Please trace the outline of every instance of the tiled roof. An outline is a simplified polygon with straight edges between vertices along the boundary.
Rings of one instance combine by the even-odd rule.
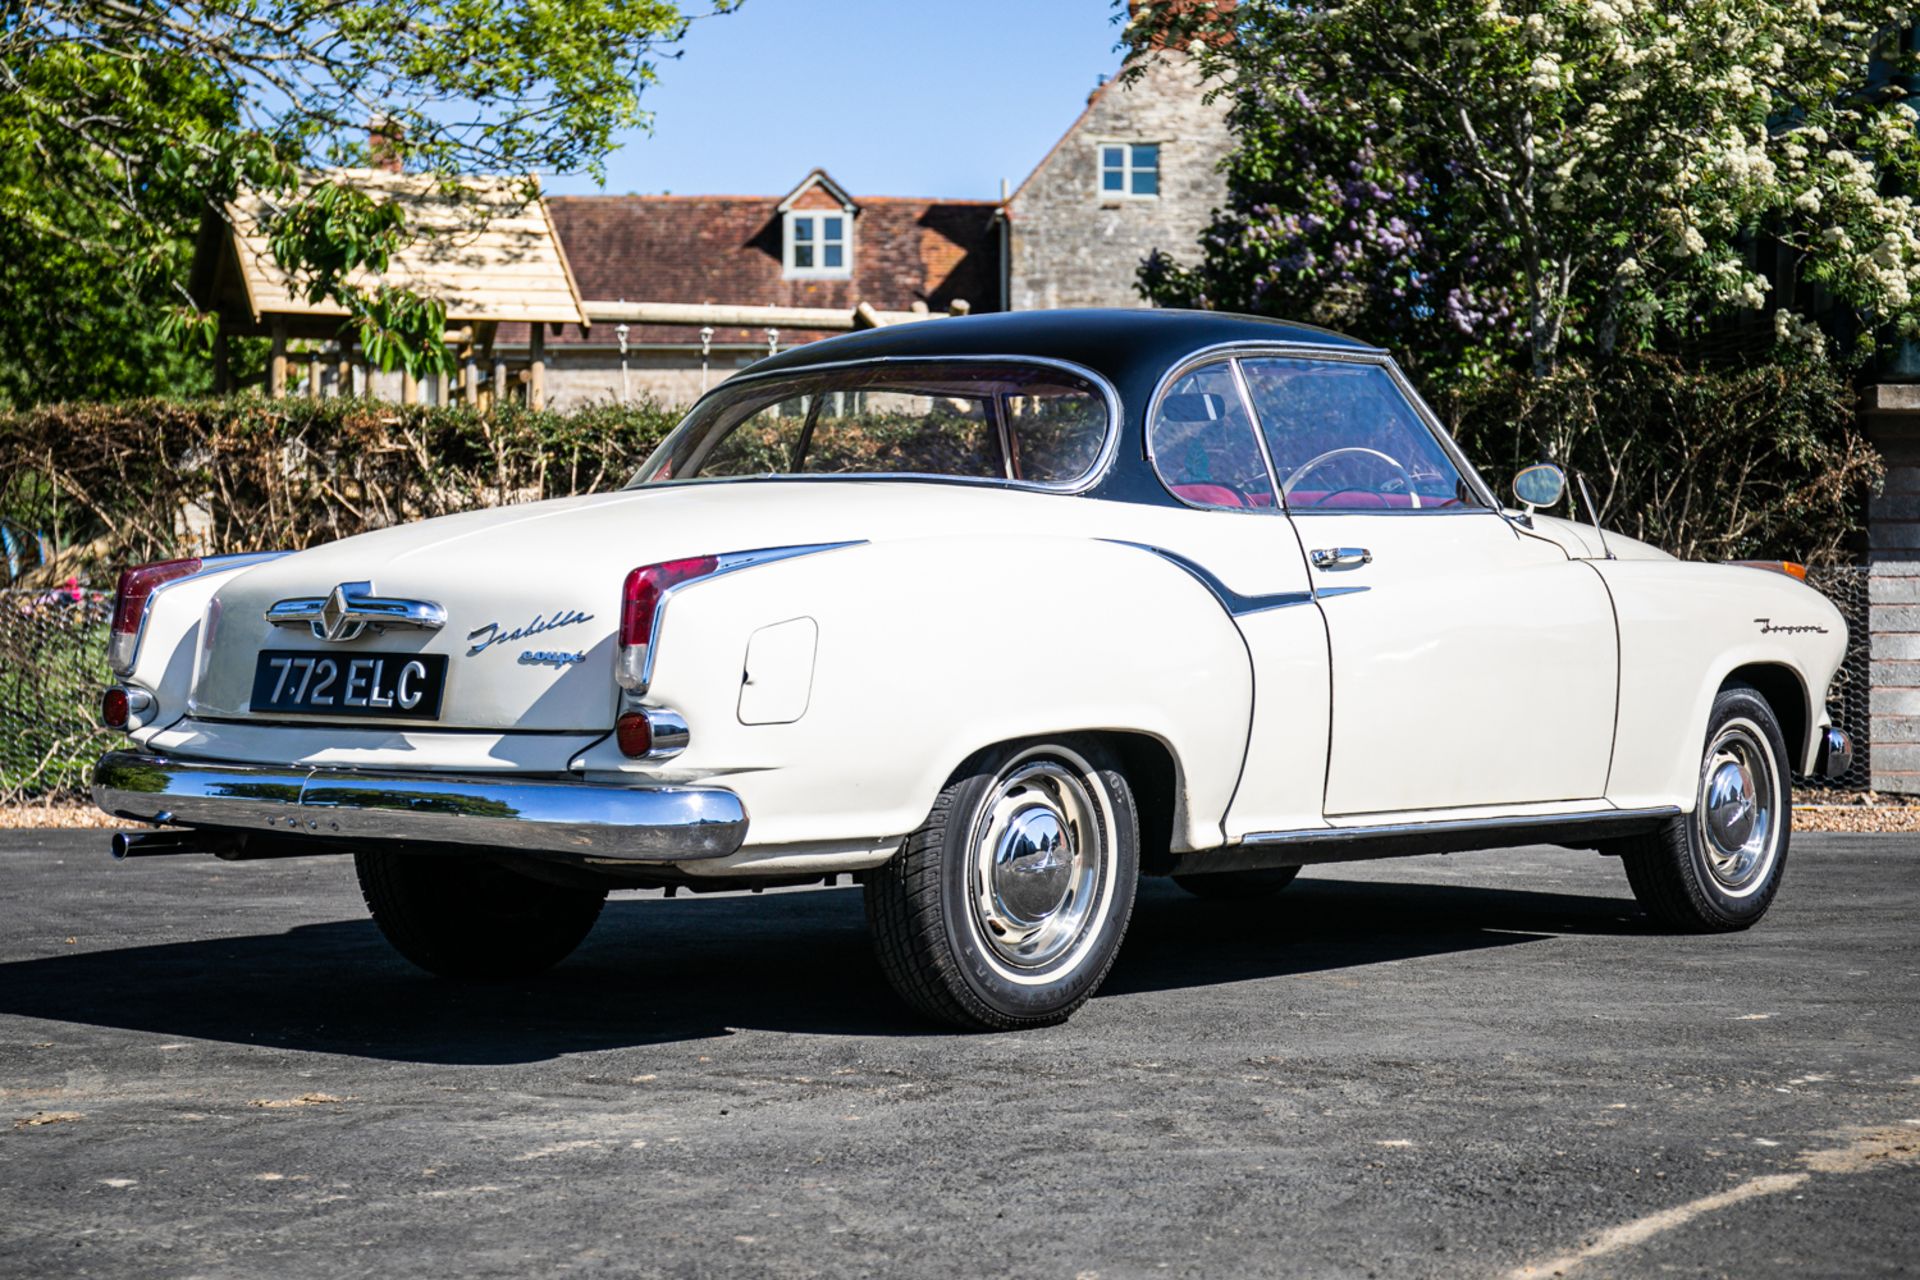
[[[348,281],[363,288],[384,281],[445,302],[449,322],[532,320],[560,321],[579,318],[578,298],[545,203],[527,199],[518,182],[503,178],[469,177],[461,179],[458,199],[444,194],[435,178],[373,169],[341,169],[324,175],[404,207],[409,222],[439,233],[402,248],[378,280],[365,270],[353,272]],[[323,321],[323,333],[348,312],[331,301],[312,303],[290,288],[288,277],[271,254],[265,224],[267,204],[261,195],[247,190],[228,205],[235,278],[225,281],[230,296],[221,300],[241,323],[266,315]],[[212,278],[216,263],[203,251],[195,275]]]
[[[882,311],[904,311],[918,301],[939,312],[958,299],[980,312],[996,307],[999,293],[999,238],[994,218],[997,202],[856,196],[852,276],[848,279],[783,279],[780,196],[549,196],[548,210],[584,300],[821,307],[850,311],[861,300]],[[695,331],[683,327],[634,325],[629,336],[633,343],[696,343]],[[763,343],[765,333],[754,328],[717,331],[715,343]],[[525,326],[503,326],[498,339],[505,344],[525,341]],[[783,331],[781,345],[826,335]],[[575,325],[549,342],[576,342],[584,336]],[[596,342],[610,341],[602,325],[591,336]]]

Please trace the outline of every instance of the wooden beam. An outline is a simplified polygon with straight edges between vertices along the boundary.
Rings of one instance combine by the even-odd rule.
[[[530,361],[528,388],[528,407],[536,412],[544,408],[545,354],[545,324],[536,323],[532,325],[529,351]]]
[[[268,397],[275,400],[284,398],[286,390],[287,360],[287,338],[286,327],[283,321],[277,320],[273,323],[268,379]]]
[[[401,401],[405,406],[419,403],[419,386],[418,381],[412,372],[403,365],[401,376]]]
[[[308,352],[304,362],[306,374],[306,397],[311,402],[318,402],[321,391],[320,385],[321,365],[318,351]]]
[[[212,351],[214,392],[225,395],[233,389],[229,338],[224,316],[217,319]]]
[[[854,310],[823,308],[742,306],[711,304],[590,301],[583,304],[589,319],[596,323],[634,323],[685,326],[851,330],[867,323]],[[945,314],[926,311],[923,303],[920,310],[903,312],[870,310],[880,324],[888,325],[941,317]]]

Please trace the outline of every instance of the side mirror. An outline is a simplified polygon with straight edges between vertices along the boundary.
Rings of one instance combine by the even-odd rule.
[[[1561,467],[1549,463],[1540,463],[1517,472],[1512,483],[1513,492],[1520,502],[1529,508],[1547,508],[1559,503],[1566,493],[1567,476]]]

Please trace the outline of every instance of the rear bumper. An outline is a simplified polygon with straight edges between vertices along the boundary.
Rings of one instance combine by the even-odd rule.
[[[719,788],[609,786],[569,780],[533,780],[494,776],[448,776],[183,762],[141,752],[111,752],[97,763],[92,780],[93,801],[106,812],[130,820],[342,841],[395,841],[459,845],[627,862],[669,862],[724,857],[738,850],[745,838],[748,817],[737,795]]]

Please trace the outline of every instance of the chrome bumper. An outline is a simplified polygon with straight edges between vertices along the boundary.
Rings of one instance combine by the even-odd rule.
[[[461,845],[621,861],[677,861],[724,857],[740,848],[748,825],[744,807],[733,793],[720,789],[666,787],[630,788],[571,781],[409,774],[182,762],[139,752],[112,752],[103,757],[94,770],[91,795],[98,806],[112,815],[138,821],[346,841],[403,841]]]
[[[1847,734],[1837,728],[1829,727],[1822,732],[1816,763],[1816,775],[1828,778],[1840,778],[1851,768],[1854,757],[1854,748]]]

